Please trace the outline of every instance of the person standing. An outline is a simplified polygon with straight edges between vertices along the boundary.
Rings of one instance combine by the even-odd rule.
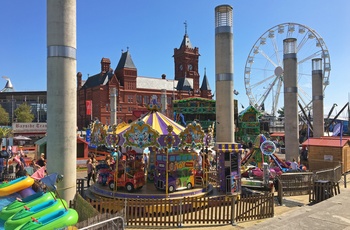
[[[144,169],[144,173],[146,173],[148,168],[148,154],[147,153],[143,153],[143,159]]]
[[[96,171],[96,167],[98,163],[97,158],[96,160],[95,154],[92,154],[91,156],[92,172],[92,179],[95,184],[96,182],[96,176],[97,172]]]
[[[88,173],[87,178],[87,186],[90,187],[90,181],[92,177],[93,179],[93,169],[92,160],[93,159],[89,158],[86,163],[87,165],[87,175]]]

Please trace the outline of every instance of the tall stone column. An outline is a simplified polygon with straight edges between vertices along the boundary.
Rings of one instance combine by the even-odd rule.
[[[233,76],[233,8],[228,5],[220,5],[215,8],[215,54],[216,100],[216,149],[218,157],[218,172],[220,180],[220,189],[224,191],[239,192],[235,184],[240,184],[240,182],[233,183],[232,181],[239,181],[240,175],[239,163],[234,161],[239,158],[239,144],[235,144],[234,128],[234,98],[233,93],[234,89]],[[236,165],[238,167],[232,167],[232,165]],[[231,178],[228,182],[227,178]]]
[[[110,117],[111,115],[110,121],[110,125],[118,124],[117,123],[117,89],[115,87],[111,87],[113,88],[110,88]]]
[[[299,156],[299,127],[298,104],[298,95],[297,72],[297,53],[296,55],[297,40],[294,38],[288,38],[283,41],[284,51],[283,49],[284,55],[284,100],[285,122],[285,142],[286,160],[291,161],[294,159],[297,160]]]
[[[322,63],[322,59],[320,58],[314,58],[316,59],[312,59],[312,99],[313,105],[312,103],[313,109],[313,137],[322,137],[324,134],[324,114],[323,101],[323,78]]]
[[[64,175],[64,179],[57,184],[57,190],[62,198],[68,202],[73,199],[76,192],[76,171],[77,149],[77,98],[76,75],[76,0],[47,0],[47,98],[47,125],[47,173],[56,173]]]
[[[162,107],[161,108],[161,112],[162,114],[167,115],[166,113],[167,109],[167,96],[166,92],[167,93],[166,89],[161,89],[161,103]]]
[[[234,143],[235,139],[234,134],[234,101],[233,92],[234,88],[233,83],[233,15],[233,8],[228,5],[220,5],[215,8],[215,56],[216,90],[216,142]]]

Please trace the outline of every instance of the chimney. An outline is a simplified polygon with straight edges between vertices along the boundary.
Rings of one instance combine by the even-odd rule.
[[[82,86],[82,74],[83,73],[79,72],[77,74],[77,87],[79,90]]]
[[[101,63],[101,73],[105,73],[109,71],[110,69],[110,65],[111,63],[109,58],[102,58]]]

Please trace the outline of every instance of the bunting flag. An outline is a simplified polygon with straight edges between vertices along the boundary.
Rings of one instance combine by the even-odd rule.
[[[334,126],[333,131],[333,135],[331,136],[337,136],[342,133],[342,124],[340,123],[338,123]]]

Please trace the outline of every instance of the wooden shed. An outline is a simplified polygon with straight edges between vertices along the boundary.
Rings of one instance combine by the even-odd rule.
[[[329,168],[335,167],[340,162],[342,165],[342,173],[350,171],[350,137],[346,136],[341,138],[338,136],[332,137],[328,137],[324,137],[316,138],[310,138],[301,144],[308,147],[308,152],[309,170],[311,171]]]
[[[88,152],[89,154],[88,145],[89,143],[85,140],[79,137],[77,137],[77,158],[84,158],[84,159],[88,158]],[[47,146],[46,141],[47,143],[47,138],[45,135],[45,137],[35,142],[36,148],[36,157],[37,159],[40,155],[40,153],[44,153],[47,154]]]

